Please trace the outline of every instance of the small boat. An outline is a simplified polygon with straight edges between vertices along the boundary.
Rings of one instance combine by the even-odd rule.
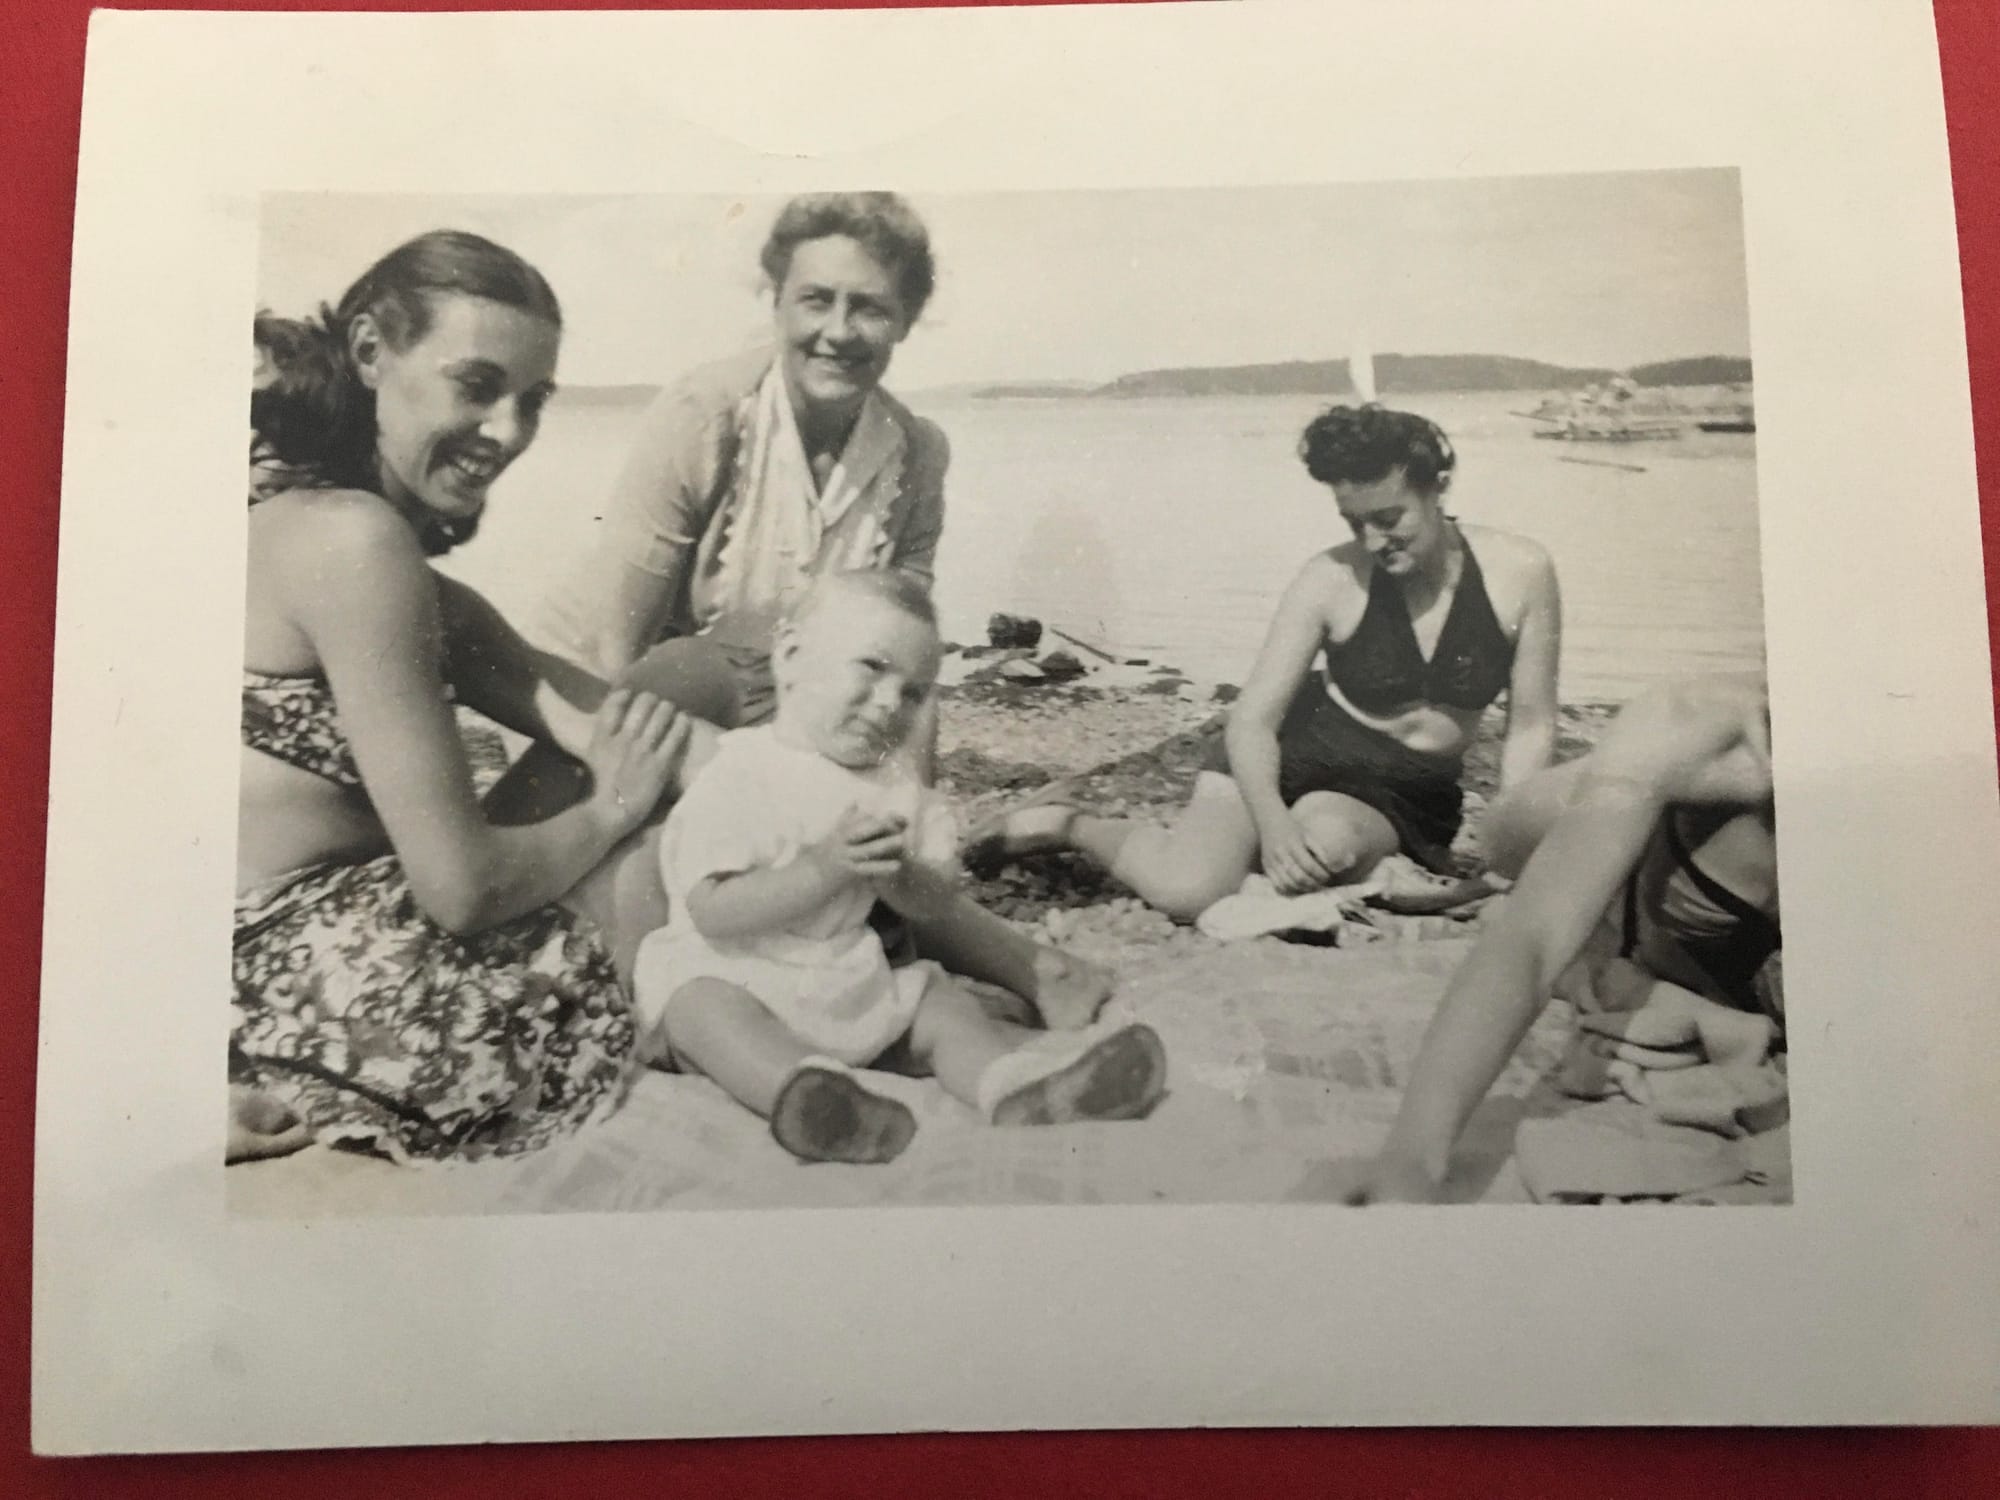
[[[1622,442],[1673,440],[1683,436],[1682,423],[1671,419],[1624,419],[1611,421],[1573,418],[1559,425],[1538,430],[1532,435],[1538,439],[1595,442]]]
[[[1544,425],[1532,435],[1541,439],[1589,442],[1627,442],[1677,439],[1684,434],[1686,420],[1657,400],[1642,399],[1637,386],[1628,378],[1622,376],[1580,392],[1549,395],[1534,410],[1516,413]]]
[[[1700,419],[1696,424],[1698,430],[1707,433],[1754,433],[1756,429],[1755,419],[1751,417]]]

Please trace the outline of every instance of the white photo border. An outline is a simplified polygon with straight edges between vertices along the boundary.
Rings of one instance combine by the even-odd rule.
[[[87,63],[72,298],[38,1090],[33,1439],[43,1453],[896,1430],[1413,1423],[1949,1422],[2000,1417],[2000,1175],[1992,1172],[2000,817],[1966,368],[1936,40],[1923,0],[1495,0],[760,14],[252,15],[97,13]],[[243,561],[240,495],[258,197],[264,192],[779,192],[856,184],[932,192],[1514,175],[1691,166],[1741,169],[1758,392],[1759,489],[1792,1020],[1797,1204],[1774,1211],[1335,1210],[1327,1207],[876,1210],[259,1223],[227,1218],[218,1160]]]

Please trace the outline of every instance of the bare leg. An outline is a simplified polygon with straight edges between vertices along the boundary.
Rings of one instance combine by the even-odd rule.
[[[932,980],[918,1008],[908,1038],[908,1053],[917,1072],[934,1076],[952,1097],[977,1107],[979,1081],[994,1062],[1035,1039],[1040,1033],[991,1017],[973,996],[946,977]]]
[[[489,822],[503,826],[524,826],[551,819],[584,799],[590,793],[590,774],[583,764],[553,744],[538,741],[531,744],[488,791],[481,806]],[[692,780],[713,753],[721,721],[669,694],[661,693],[692,717],[690,736],[676,777],[656,816],[656,822]]]
[[[638,688],[670,701],[700,719],[725,728],[739,727],[744,721],[743,687],[725,651],[711,641],[696,636],[668,639],[653,647],[618,678],[621,685]]]
[[[1166,1058],[1158,1037],[1148,1026],[1131,1025],[1093,1039],[1031,1031],[991,1017],[971,995],[947,979],[933,982],[925,992],[907,1040],[913,1066],[935,1076],[948,1093],[986,1114],[994,1124],[1021,1125],[1138,1118],[1148,1112],[1165,1088]]]
[[[659,824],[654,822],[621,843],[562,899],[563,906],[595,923],[609,948],[621,982],[630,990],[638,947],[647,934],[668,924],[670,905],[660,877],[658,856]]]
[[[1352,797],[1328,790],[1308,793],[1293,804],[1292,811],[1308,841],[1332,876],[1331,884],[1346,884],[1364,879],[1382,859],[1397,851],[1401,843],[1394,828],[1380,811]]]
[[[667,1038],[676,1056],[705,1074],[746,1107],[768,1118],[784,1084],[813,1051],[788,1026],[741,987],[716,979],[695,979],[675,991],[668,1008]]]
[[[1099,966],[1030,939],[1003,920],[962,896],[940,913],[910,927],[919,955],[932,959],[951,972],[1009,990],[1034,1004],[1046,1027],[1072,1030],[1091,1021],[1113,988],[1112,976]]]
[[[1536,847],[1575,796],[1580,777],[1584,774],[1586,760],[1576,760],[1544,771],[1525,780],[1495,800],[1483,820],[1479,836],[1486,863],[1493,872],[1509,879],[1518,877]]]
[[[562,906],[596,924],[610,950],[619,976],[629,989],[637,950],[645,935],[667,924],[670,906],[659,874],[658,857],[659,832],[669,807],[713,753],[718,733],[710,724],[695,720],[673,788],[649,822],[616,846],[562,898]],[[580,778],[587,779],[581,767],[546,745],[531,746],[515,769],[520,769],[539,753],[575,767]],[[530,774],[517,783],[525,796],[533,796],[534,777]],[[505,778],[492,792],[501,794],[506,786]]]
[[[678,1057],[708,1076],[736,1100],[771,1122],[772,1134],[788,1151],[804,1160],[881,1164],[901,1154],[915,1134],[915,1120],[907,1106],[866,1089],[845,1067],[821,1057],[747,991],[718,979],[697,979],[676,990],[670,1003],[667,1039]]]
[[[1236,891],[1255,864],[1259,844],[1255,826],[1233,778],[1206,770],[1198,775],[1191,799],[1170,827],[1130,820],[1101,818],[1056,805],[1028,808],[1009,816],[1003,838],[1041,848],[1066,848],[1087,856],[1152,905],[1177,920],[1191,921],[1214,902]]]

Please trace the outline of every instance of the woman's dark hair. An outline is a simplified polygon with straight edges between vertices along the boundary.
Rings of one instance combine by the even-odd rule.
[[[760,262],[774,289],[783,287],[797,245],[835,235],[853,239],[893,276],[907,317],[914,325],[935,288],[935,266],[927,230],[918,215],[902,197],[890,192],[804,194],[789,201],[779,214],[761,251]]]
[[[426,233],[396,248],[366,271],[332,308],[323,305],[314,318],[287,319],[260,312],[253,322],[258,374],[250,403],[253,435],[277,462],[325,485],[375,489],[375,394],[363,384],[350,359],[349,334],[356,319],[369,314],[390,349],[404,351],[430,331],[435,298],[452,295],[481,298],[526,311],[561,328],[560,306],[544,276],[514,252],[469,232],[445,230]]]
[[[1457,459],[1452,445],[1438,425],[1418,414],[1387,409],[1373,403],[1361,406],[1333,406],[1309,422],[1300,441],[1299,454],[1312,478],[1326,485],[1346,483],[1374,484],[1400,469],[1410,488],[1433,498],[1447,489]]]

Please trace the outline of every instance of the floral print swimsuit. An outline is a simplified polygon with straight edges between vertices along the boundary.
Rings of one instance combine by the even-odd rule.
[[[612,1112],[622,1100],[635,1047],[629,1004],[607,951],[587,922],[554,905],[466,936],[433,924],[416,901],[394,854],[359,862],[328,861],[298,869],[239,894],[235,907],[230,1075],[291,1107],[323,1143],[358,1148],[397,1159],[469,1159],[534,1150]],[[327,684],[319,677],[245,672],[241,735],[245,746],[367,796]]]

